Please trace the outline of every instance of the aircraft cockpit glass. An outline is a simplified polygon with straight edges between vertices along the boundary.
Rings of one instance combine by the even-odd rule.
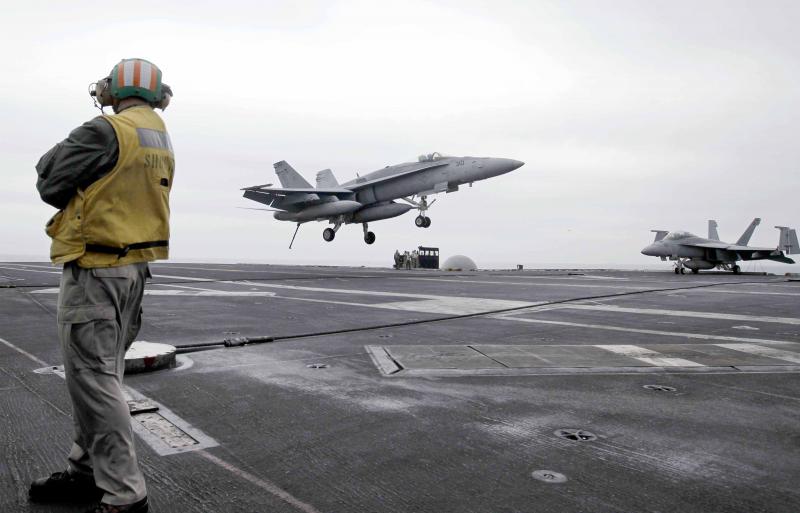
[[[434,152],[426,155],[421,155],[417,158],[419,162],[432,162],[440,160],[447,157],[447,156],[438,152]]]
[[[671,232],[664,238],[667,240],[676,240],[688,238],[692,237],[696,237],[695,235],[688,232],[682,231],[678,231],[676,232]]]

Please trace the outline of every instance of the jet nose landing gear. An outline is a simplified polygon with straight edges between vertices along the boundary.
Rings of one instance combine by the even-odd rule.
[[[420,213],[415,219],[415,226],[422,228],[428,228],[431,224],[431,219],[425,215],[430,206],[436,201],[435,199],[428,204],[426,196],[421,196],[419,202],[413,200],[405,197],[401,198],[415,207]]]

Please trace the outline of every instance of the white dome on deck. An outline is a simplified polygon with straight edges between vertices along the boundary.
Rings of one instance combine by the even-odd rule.
[[[462,271],[477,270],[477,266],[471,258],[463,255],[455,255],[448,258],[440,268],[444,270]]]

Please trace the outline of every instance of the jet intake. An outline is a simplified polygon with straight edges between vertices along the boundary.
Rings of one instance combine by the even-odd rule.
[[[684,263],[684,266],[690,269],[695,270],[707,270],[715,268],[717,264],[706,260],[690,259]]]
[[[412,205],[389,202],[389,203],[365,208],[354,213],[353,218],[353,222],[368,222],[391,218],[399,216],[407,212],[414,207],[410,206]]]
[[[310,206],[298,212],[276,212],[273,217],[278,220],[285,221],[304,222],[327,218],[350,213],[364,206],[359,202],[347,200],[339,200]]]

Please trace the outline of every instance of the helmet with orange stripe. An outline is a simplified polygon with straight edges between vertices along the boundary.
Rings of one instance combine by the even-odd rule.
[[[168,85],[161,83],[162,72],[156,65],[144,59],[134,58],[121,60],[112,70],[109,76],[97,82],[90,90],[90,95],[95,98],[100,107],[113,105],[115,101],[119,101],[131,97],[139,97],[154,107],[165,109],[169,102],[172,95],[172,90]]]
[[[139,97],[150,103],[155,103],[161,96],[162,85],[161,80],[162,72],[158,67],[146,60],[136,58],[132,59],[123,59],[111,71],[110,93],[114,98],[121,99],[133,96]]]

